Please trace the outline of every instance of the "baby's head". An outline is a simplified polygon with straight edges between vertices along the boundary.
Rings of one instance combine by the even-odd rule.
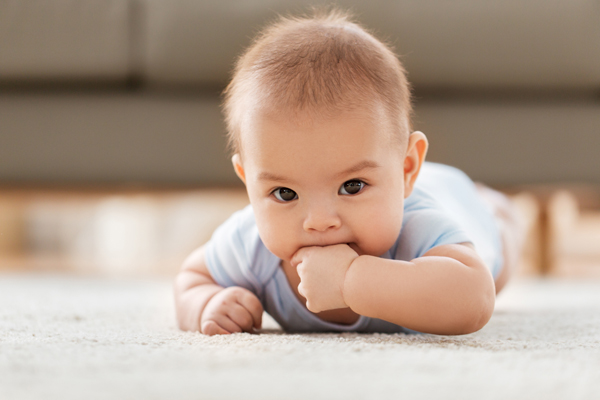
[[[283,19],[264,30],[238,61],[233,78],[226,90],[224,108],[235,170],[246,185],[261,238],[268,249],[281,259],[288,261],[302,247],[347,243],[360,254],[382,255],[394,244],[402,226],[403,199],[410,194],[427,149],[427,142],[422,132],[411,133],[411,110],[410,91],[403,67],[390,49],[339,11],[305,18]]]

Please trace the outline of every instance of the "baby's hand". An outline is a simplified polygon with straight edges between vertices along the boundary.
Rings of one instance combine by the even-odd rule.
[[[296,268],[301,281],[298,287],[299,293],[307,299],[306,308],[315,313],[327,310],[347,307],[343,297],[343,288],[346,272],[358,254],[346,244],[340,244],[323,247],[308,247],[300,249],[292,258],[291,265]]]
[[[258,298],[250,291],[241,287],[233,286],[224,289],[220,291],[212,297],[206,306],[202,314],[201,321],[201,332],[208,335],[223,334],[227,334],[239,332],[253,332],[253,328],[260,329],[262,322],[263,307]]]

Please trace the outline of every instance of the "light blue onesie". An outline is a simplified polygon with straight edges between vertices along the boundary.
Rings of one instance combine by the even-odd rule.
[[[452,167],[427,162],[423,165],[412,194],[404,201],[404,213],[401,233],[392,248],[382,257],[408,261],[421,256],[435,246],[465,242],[471,242],[496,278],[503,264],[500,234],[491,210],[480,198],[472,181],[461,171]],[[362,316],[352,326],[323,321],[305,308],[295,295],[280,265],[280,260],[265,247],[259,236],[251,205],[234,214],[216,230],[206,247],[206,264],[214,280],[223,287],[240,286],[252,291],[260,300],[265,310],[287,331],[316,332],[331,331],[378,332],[386,333],[399,332],[415,332],[383,320]]]

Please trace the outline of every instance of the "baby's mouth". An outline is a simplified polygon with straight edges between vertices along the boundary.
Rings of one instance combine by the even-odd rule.
[[[351,243],[347,243],[347,245],[359,255],[359,256],[364,254],[356,244],[357,243],[352,242]]]
[[[347,245],[359,255],[363,255],[367,253],[362,251],[358,245],[354,242],[346,242],[344,243],[335,243],[324,245],[325,244],[315,245],[310,245],[304,246],[302,247],[320,246],[320,247],[337,245],[341,244],[345,244]]]

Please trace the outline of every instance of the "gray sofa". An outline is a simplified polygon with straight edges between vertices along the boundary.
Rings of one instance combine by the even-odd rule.
[[[243,1],[173,0],[0,0],[0,184],[65,183],[111,184],[116,183],[216,185],[237,184],[226,151],[218,95],[226,83],[235,58],[259,27],[279,13],[303,11],[320,2],[272,0]],[[393,44],[408,69],[415,90],[416,110],[415,127],[425,132],[431,141],[429,159],[456,165],[475,178],[494,185],[565,181],[600,182],[600,170],[597,155],[600,145],[600,0],[442,1],[424,0],[384,1],[337,1],[340,8],[353,8],[360,21]]]

